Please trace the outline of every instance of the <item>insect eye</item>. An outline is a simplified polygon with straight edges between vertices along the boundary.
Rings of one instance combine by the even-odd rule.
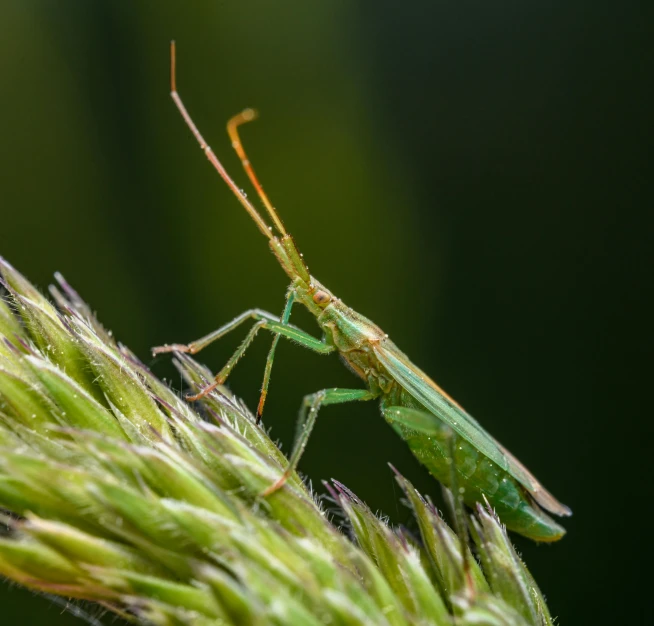
[[[313,300],[317,305],[322,306],[326,306],[331,300],[331,296],[327,292],[319,290],[313,296]]]

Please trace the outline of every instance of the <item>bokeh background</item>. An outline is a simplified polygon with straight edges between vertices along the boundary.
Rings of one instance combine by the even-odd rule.
[[[562,624],[640,624],[649,613],[644,574],[651,526],[651,374],[649,285],[651,276],[652,42],[654,3],[599,3],[570,0],[538,3],[472,1],[220,0],[199,1],[3,0],[0,6],[0,253],[44,289],[58,269],[98,311],[103,322],[160,374],[179,384],[168,358],[150,358],[152,345],[198,338],[251,306],[282,311],[286,281],[259,233],[204,159],[168,98],[168,42],[178,40],[179,88],[202,131],[239,183],[249,188],[223,129],[227,118],[248,105],[260,109],[261,120],[243,129],[244,141],[261,179],[307,259],[313,274],[357,310],[375,320],[417,364],[433,376],[575,511],[563,542],[544,547],[514,539]],[[396,523],[412,525],[386,462],[392,462],[422,490],[438,498],[440,490],[369,404],[325,408],[300,467],[320,489],[320,480],[336,477]],[[282,342],[275,367],[265,422],[289,449],[301,395],[326,387],[358,384],[336,358],[323,358]],[[51,601],[3,584],[0,591],[2,624],[76,624],[82,622]],[[269,339],[260,339],[230,378],[231,387],[255,406]],[[217,371],[243,336],[237,333],[202,353],[201,359]],[[297,309],[293,319],[311,331],[315,323]]]

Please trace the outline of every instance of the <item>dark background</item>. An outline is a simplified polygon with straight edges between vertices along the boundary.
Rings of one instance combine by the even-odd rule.
[[[0,253],[42,288],[61,270],[119,337],[164,376],[174,375],[168,358],[150,359],[149,348],[165,342],[193,340],[252,306],[281,312],[286,281],[257,230],[205,161],[168,97],[168,41],[178,41],[180,91],[200,127],[240,184],[250,189],[224,132],[225,120],[246,106],[257,106],[262,119],[243,130],[244,142],[267,189],[317,277],[353,308],[376,321],[407,354],[453,395],[574,511],[564,541],[544,547],[514,538],[561,624],[636,624],[645,622],[647,549],[652,521],[645,513],[651,496],[650,306],[647,292],[651,274],[652,43],[654,3],[526,2],[286,0],[160,1],[3,0],[0,10],[0,215]],[[395,523],[411,523],[386,463],[391,461],[423,491],[438,496],[439,489],[370,404],[325,408],[300,467],[315,482],[335,476]],[[301,395],[328,386],[358,384],[335,358],[323,358],[282,342],[275,367],[265,422],[289,449]],[[80,624],[51,602],[4,584],[1,593],[3,623]],[[230,378],[231,387],[255,406],[269,340],[260,339]],[[208,349],[200,358],[217,371],[240,340],[242,332]],[[311,331],[317,327],[298,310],[294,321]]]

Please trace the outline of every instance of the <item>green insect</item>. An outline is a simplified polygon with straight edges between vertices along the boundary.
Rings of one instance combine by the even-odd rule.
[[[275,335],[266,363],[257,419],[261,418],[269,384],[276,346],[281,336],[320,354],[338,353],[354,373],[363,380],[365,389],[325,389],[305,397],[300,412],[300,429],[287,468],[276,482],[261,494],[265,497],[282,487],[296,466],[305,448],[321,406],[355,401],[378,400],[383,416],[435,478],[447,486],[453,481],[452,464],[456,472],[455,480],[464,501],[468,506],[487,499],[508,528],[537,541],[555,541],[566,533],[545,511],[561,516],[571,515],[570,509],[556,500],[516,458],[481,427],[479,423],[409,360],[378,326],[347,306],[311,275],[295,244],[259,183],[239,139],[238,126],[255,118],[255,112],[249,109],[231,119],[226,126],[233,145],[249,178],[256,189],[276,229],[276,235],[227,173],[192,121],[176,90],[175,67],[175,43],[171,47],[171,97],[209,160],[266,237],[277,260],[291,281],[286,294],[286,304],[280,318],[260,309],[246,311],[219,329],[188,345],[168,345],[153,349],[155,354],[172,351],[195,353],[247,321],[255,322],[245,339],[215,378],[214,382],[189,400],[198,400],[224,382],[260,330],[266,329]],[[298,301],[314,315],[324,335],[319,339],[288,323],[292,307]]]

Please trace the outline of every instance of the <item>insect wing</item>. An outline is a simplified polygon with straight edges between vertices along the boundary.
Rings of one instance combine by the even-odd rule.
[[[375,355],[396,381],[400,383],[413,397],[501,468],[509,472],[509,461],[493,438],[453,400],[448,396],[428,377],[409,362],[403,354],[398,351],[390,350],[385,347],[375,348]]]
[[[386,344],[374,348],[375,354],[381,363],[399,384],[411,394],[414,398],[502,469],[506,471],[525,487],[539,505],[552,513],[563,516],[571,515],[570,509],[556,500],[518,460],[481,427],[481,425],[424,373],[412,364],[406,356],[393,346],[388,348]]]

